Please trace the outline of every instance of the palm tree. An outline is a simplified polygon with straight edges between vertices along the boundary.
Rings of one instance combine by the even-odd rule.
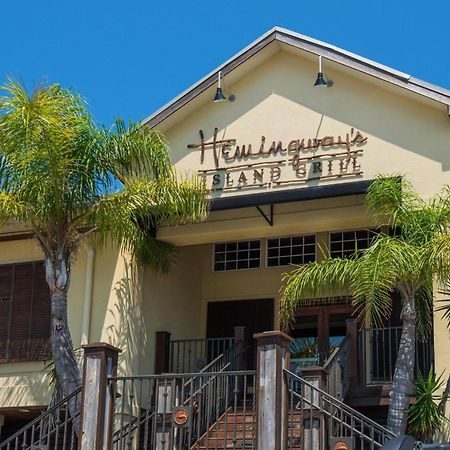
[[[58,381],[65,397],[80,385],[80,375],[73,349],[72,341],[67,319],[67,296],[71,275],[71,264],[83,241],[88,238],[103,243],[112,242],[154,269],[167,271],[175,251],[170,245],[155,238],[157,227],[162,223],[181,223],[199,221],[205,217],[208,208],[205,189],[197,179],[180,179],[174,171],[169,158],[167,143],[159,133],[133,124],[127,127],[118,119],[112,129],[99,129],[94,123],[82,98],[71,91],[56,85],[38,87],[30,96],[18,82],[11,80],[3,87],[5,94],[0,100],[0,223],[13,219],[32,231],[44,254],[46,279],[50,289],[51,305],[51,349]]]
[[[379,325],[390,315],[392,292],[396,291],[401,299],[402,305],[401,313],[402,331],[393,380],[393,384],[388,416],[388,429],[399,435],[406,431],[409,396],[413,392],[416,328],[422,336],[431,330],[433,302],[433,283],[447,280],[450,273],[450,237],[448,233],[450,222],[450,198],[448,189],[428,201],[423,200],[402,176],[386,177],[379,176],[370,186],[366,199],[369,208],[378,224],[390,226],[375,236],[370,247],[356,252],[353,258],[327,258],[321,262],[315,262],[295,268],[292,273],[286,274],[280,313],[282,323],[287,327],[292,323],[297,307],[311,303],[311,299],[320,295],[340,295],[347,292],[351,294],[356,313],[362,321]]]

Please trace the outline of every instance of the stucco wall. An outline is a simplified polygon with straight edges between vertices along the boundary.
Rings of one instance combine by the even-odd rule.
[[[89,338],[90,342],[104,341],[117,346],[124,350],[120,357],[119,373],[133,373],[137,368],[142,327],[138,325],[141,317],[141,303],[138,279],[140,273],[134,274],[129,256],[120,254],[109,246],[104,249],[96,249],[94,259],[94,274],[92,286],[92,306],[90,314]],[[51,390],[45,377],[44,362],[0,363],[0,408],[19,406],[39,406],[47,404]],[[69,324],[73,341],[75,347],[80,347],[81,343],[86,267],[86,249],[82,249],[75,259],[71,272],[71,281],[68,298],[68,312]],[[28,239],[4,242],[0,242],[0,264],[23,262],[43,259],[40,249],[34,240]]]
[[[299,56],[282,51],[247,74],[228,89],[236,96],[236,101],[216,104],[210,101],[168,130],[166,134],[172,149],[173,157],[180,168],[190,170],[214,168],[212,149],[206,150],[204,163],[200,165],[200,149],[188,149],[186,145],[200,142],[199,129],[205,130],[205,140],[211,140],[214,128],[218,128],[218,139],[236,138],[239,144],[251,144],[257,149],[263,134],[268,143],[281,140],[286,146],[291,139],[343,135],[353,127],[368,137],[361,159],[362,176],[353,179],[369,179],[379,173],[405,173],[411,178],[421,195],[427,197],[440,190],[444,183],[449,183],[450,154],[449,150],[450,126],[445,107],[436,103],[426,102],[418,95],[412,96],[399,89],[394,90],[387,84],[336,66],[327,66],[326,73],[335,83],[330,89],[317,89],[312,86],[318,69],[316,64]],[[344,183],[353,178],[325,180],[319,184]],[[256,190],[248,191],[244,189],[216,195],[242,195]],[[306,184],[297,185],[299,189],[317,184],[317,180]],[[286,185],[275,189],[293,189],[296,185]],[[253,158],[248,162],[258,162],[262,159]],[[225,166],[237,165],[237,161]],[[316,154],[325,153],[319,149]]]
[[[176,261],[168,274],[155,273],[148,268],[144,269],[142,287],[143,285],[143,347],[144,351],[140,362],[139,369],[140,374],[154,373],[155,343],[155,332],[160,331],[167,331],[172,333],[172,339],[190,339],[202,337],[200,333],[201,303],[201,268],[199,258],[200,249],[196,247],[184,247],[179,249]]]
[[[317,64],[298,55],[281,51],[229,86],[237,101],[218,104],[208,102],[166,131],[173,158],[181,172],[194,173],[199,169],[214,168],[211,150],[207,150],[204,164],[200,164],[200,149],[188,150],[187,145],[199,142],[198,130],[203,129],[208,141],[217,126],[219,139],[235,138],[241,144],[258,146],[263,134],[268,143],[281,140],[285,146],[293,139],[343,135],[353,128],[368,137],[360,162],[363,175],[273,188],[280,190],[370,179],[379,173],[405,173],[423,197],[429,197],[450,182],[450,123],[447,112],[443,106],[334,65],[327,66],[326,74],[335,81],[331,89],[315,89],[312,85],[317,72]],[[319,232],[318,239],[326,243],[328,230],[370,227],[372,223],[360,195],[342,198],[275,205],[274,227],[270,227],[254,207],[212,213],[206,223],[162,228],[158,236],[180,247],[178,259],[169,274],[155,274],[147,268],[141,269],[111,246],[95,250],[89,334],[89,342],[106,341],[122,349],[119,370],[120,374],[153,373],[155,331],[170,331],[176,339],[201,337],[205,335],[207,302],[211,301],[266,298],[274,298],[277,309],[281,279],[284,268],[215,273],[211,271],[212,242]],[[23,405],[42,405],[47,402],[49,391],[42,373],[43,363],[0,364],[0,407]],[[80,346],[86,271],[86,254],[82,251],[74,263],[69,298],[69,320],[75,347]],[[41,253],[32,240],[0,242],[0,264],[41,259]],[[437,370],[449,374],[449,333],[443,322],[436,317],[434,330]],[[215,192],[216,196],[240,195],[266,191],[262,189]]]
[[[206,150],[204,164],[200,163],[200,149],[188,149],[186,145],[200,142],[198,130],[204,130],[206,142],[212,140],[214,127],[218,127],[218,139],[236,139],[238,143],[258,147],[263,134],[267,142],[282,140],[284,147],[291,139],[342,135],[353,127],[368,137],[360,160],[362,175],[343,179],[317,180],[296,186],[295,184],[272,188],[277,190],[343,183],[372,178],[380,173],[387,174],[401,173],[407,176],[422,197],[429,198],[450,183],[450,123],[446,107],[346,68],[326,62],[326,75],[335,82],[331,89],[317,89],[312,86],[317,70],[317,63],[292,52],[280,51],[227,88],[236,96],[236,101],[215,104],[211,101],[204,104],[177,123],[176,118],[169,119],[174,125],[165,131],[171,146],[174,159],[181,169],[192,173],[198,170],[214,168],[212,149]],[[302,210],[310,206],[295,205],[298,210],[288,212],[289,206],[276,205],[275,230],[269,227],[253,208],[212,214],[208,223],[160,230],[160,236],[180,245],[224,240],[313,231],[324,231],[339,227],[342,213],[349,226],[366,226],[367,218],[362,207],[337,209],[327,204],[315,214]],[[241,297],[246,293],[253,298],[269,293],[274,272],[215,274],[205,272],[202,288],[202,324],[205,324],[205,303],[209,300]],[[450,376],[449,357],[449,330],[436,314],[434,333],[436,368],[446,376]],[[222,197],[250,193],[263,192],[267,189],[243,190],[217,192],[213,195]],[[262,159],[221,163],[225,168],[244,162],[258,162]],[[245,292],[227,291],[230,285],[249,290]]]

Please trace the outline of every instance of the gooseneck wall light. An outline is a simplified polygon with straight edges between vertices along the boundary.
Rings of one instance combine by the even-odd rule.
[[[318,73],[317,78],[314,84],[315,87],[330,87],[333,85],[333,81],[326,78],[324,75],[322,68],[322,55],[319,55],[319,69]]]
[[[224,94],[221,83],[223,81],[223,76],[221,71],[218,72],[217,87],[216,92],[213,101],[216,103],[218,103],[226,101],[227,99],[232,102],[235,100],[235,96],[231,94],[227,98]],[[226,91],[225,89],[225,93],[227,93]]]

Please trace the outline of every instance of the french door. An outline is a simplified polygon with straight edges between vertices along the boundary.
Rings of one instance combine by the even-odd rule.
[[[296,312],[296,320],[290,335],[295,339],[291,349],[291,361],[299,368],[310,365],[323,365],[334,349],[339,346],[346,335],[346,320],[352,317],[352,313],[354,309],[351,305],[327,305],[327,306],[299,308]]]

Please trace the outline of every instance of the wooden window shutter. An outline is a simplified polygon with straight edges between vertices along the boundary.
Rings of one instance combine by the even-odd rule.
[[[45,280],[44,269],[42,261],[8,266],[0,266],[0,300],[3,295],[5,299],[9,296],[9,301],[0,302],[0,360],[7,361],[30,361],[43,360],[47,358],[49,351],[50,325],[50,296],[48,286]]]
[[[10,314],[10,310],[12,302],[12,294],[11,290],[12,286],[12,276],[13,266],[0,266],[0,361],[7,359],[7,352],[9,332]]]
[[[33,271],[34,265],[30,264],[15,265],[13,271],[14,279],[13,290],[13,295],[11,321],[9,336],[8,360],[14,361],[17,360],[28,360],[27,352],[28,344],[28,332],[30,327],[29,320],[29,307],[33,300]]]
[[[31,344],[29,357],[35,360],[42,360],[48,358],[50,347],[51,323],[51,308],[49,288],[45,278],[45,271],[43,263],[38,263],[36,266],[34,281],[34,291],[33,302],[31,310],[30,333]]]

